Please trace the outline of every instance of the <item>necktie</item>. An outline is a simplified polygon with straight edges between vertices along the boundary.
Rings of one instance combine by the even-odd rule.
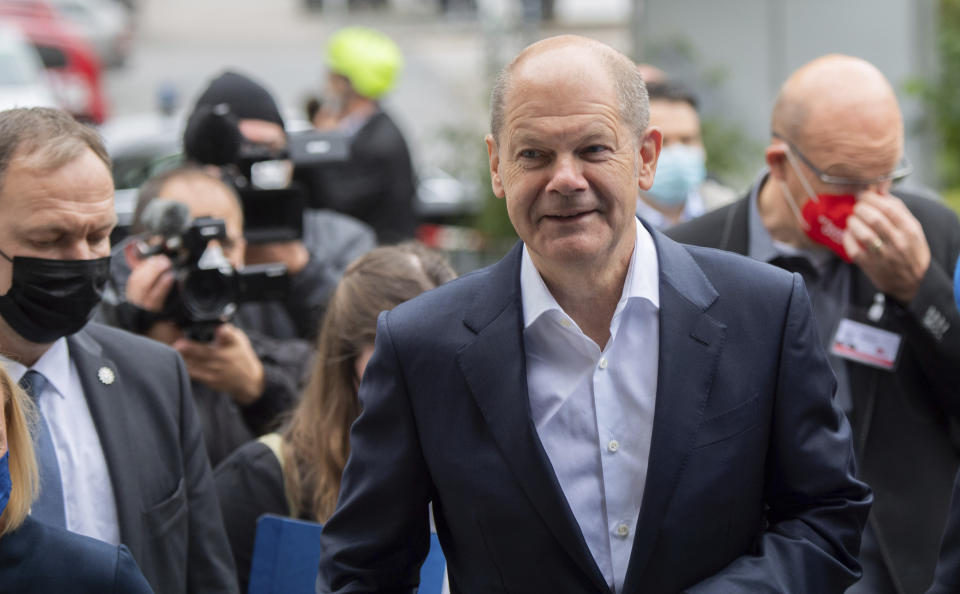
[[[35,438],[35,450],[40,476],[40,492],[31,509],[31,515],[36,519],[49,525],[66,528],[63,491],[59,466],[49,426],[40,409],[39,398],[48,381],[42,374],[34,370],[28,370],[18,383],[30,395],[36,405],[39,416]]]

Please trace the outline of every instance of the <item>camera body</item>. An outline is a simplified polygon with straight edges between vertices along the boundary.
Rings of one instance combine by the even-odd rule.
[[[241,303],[255,301],[271,301],[285,299],[289,289],[289,278],[285,265],[281,263],[265,264],[236,269],[224,255],[219,244],[227,238],[225,221],[209,217],[190,218],[187,208],[182,203],[157,198],[149,205],[144,216],[149,232],[159,240],[148,247],[140,247],[141,258],[162,253],[172,260],[175,282],[164,304],[163,317],[174,321],[191,339],[204,342],[210,341],[217,326],[230,320]]]
[[[243,204],[245,225],[244,235],[249,243],[265,243],[297,240],[303,237],[303,213],[308,203],[308,188],[294,178],[310,177],[309,170],[324,163],[347,161],[350,153],[350,138],[341,132],[323,132],[311,129],[287,133],[287,148],[276,150],[248,142],[239,131],[238,120],[225,102],[211,106],[200,107],[190,116],[184,136],[185,150],[189,158],[198,162],[221,167],[228,182],[237,190]]]

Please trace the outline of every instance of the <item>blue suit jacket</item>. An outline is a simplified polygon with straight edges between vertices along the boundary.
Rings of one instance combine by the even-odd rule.
[[[623,592],[841,592],[860,575],[856,554],[872,495],[855,477],[849,425],[831,399],[836,384],[815,333],[809,302],[800,277],[723,252],[682,246],[653,231],[660,265],[660,351],[658,385],[648,475]],[[521,253],[519,245],[501,262],[432,291],[379,317],[376,348],[359,393],[364,408],[351,433],[352,452],[343,476],[339,507],[324,529],[318,592],[413,592],[428,542],[427,503],[432,500],[453,592],[571,593],[609,592],[562,492],[532,422],[526,384],[519,276]]]
[[[58,528],[47,526],[28,517],[19,529],[0,538],[0,591],[22,594],[48,594],[58,592],[69,592],[75,594],[149,594],[153,592],[126,547],[112,545]]]

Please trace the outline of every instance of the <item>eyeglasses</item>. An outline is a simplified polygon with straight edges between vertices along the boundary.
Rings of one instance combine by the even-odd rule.
[[[784,141],[795,155],[825,184],[848,186],[867,186],[887,182],[899,182],[913,172],[913,166],[905,154],[892,171],[885,175],[868,179],[861,179],[835,176],[827,174],[812,163],[792,142],[776,132],[772,132],[772,136]]]

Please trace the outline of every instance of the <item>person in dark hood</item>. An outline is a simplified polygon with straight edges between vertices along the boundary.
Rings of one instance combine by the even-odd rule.
[[[293,163],[286,157],[287,137],[282,116],[275,100],[261,84],[242,74],[227,70],[215,78],[201,94],[188,120],[184,135],[184,153],[189,162],[209,167],[237,190],[244,201],[254,198],[260,187],[283,192],[283,200],[301,200],[298,193],[306,190],[293,181]],[[248,241],[245,253],[246,264],[283,262],[291,277],[291,293],[283,303],[268,303],[256,308],[247,308],[252,328],[274,338],[313,338],[316,334],[329,296],[349,262],[375,246],[374,232],[358,221],[333,212],[311,210],[302,213],[302,236],[264,241]],[[249,225],[258,222],[247,216]]]

